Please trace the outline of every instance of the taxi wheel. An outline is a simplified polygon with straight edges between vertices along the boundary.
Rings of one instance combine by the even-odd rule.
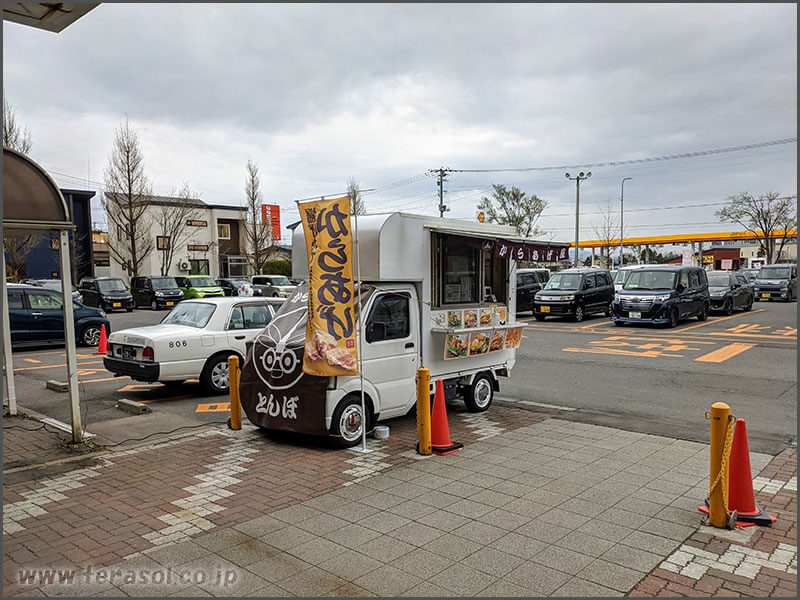
[[[223,394],[229,391],[228,354],[218,354],[210,358],[207,362],[200,376],[200,384],[209,392],[215,394]]]

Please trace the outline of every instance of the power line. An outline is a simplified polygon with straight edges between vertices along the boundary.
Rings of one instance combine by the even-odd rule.
[[[489,169],[452,169],[451,172],[474,173],[519,172],[541,171],[571,169],[586,168],[611,167],[647,163],[685,158],[691,158],[753,149],[786,144],[797,142],[797,138],[793,137],[731,147],[652,157],[619,161],[611,161],[595,163],[540,167]]]

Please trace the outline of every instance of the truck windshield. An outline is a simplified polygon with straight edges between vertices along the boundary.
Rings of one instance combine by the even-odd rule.
[[[581,285],[582,275],[578,274],[554,274],[546,284],[545,289],[556,290],[579,290]]]
[[[287,277],[283,276],[279,277],[271,277],[267,282],[277,286],[289,286],[292,284]]]
[[[650,290],[673,289],[676,275],[677,274],[669,271],[632,271],[624,284],[623,289],[628,290]]]
[[[787,268],[769,267],[764,267],[760,269],[758,276],[759,279],[790,279],[790,275],[791,269]]]
[[[205,327],[217,307],[212,304],[206,303],[190,302],[192,303],[182,302],[176,307],[163,319],[162,324],[168,324],[181,325],[199,328]]]

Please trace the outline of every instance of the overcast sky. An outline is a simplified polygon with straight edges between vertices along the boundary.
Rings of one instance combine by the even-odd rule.
[[[64,187],[100,189],[115,130],[126,115],[139,134],[154,193],[165,195],[186,180],[206,202],[242,205],[247,158],[259,165],[265,202],[281,204],[283,225],[298,219],[294,199],[344,192],[348,178],[377,191],[363,196],[370,212],[394,210],[438,215],[436,178],[426,173],[441,166],[464,170],[569,167],[522,172],[452,173],[445,185],[449,216],[473,219],[478,201],[498,182],[544,198],[550,203],[539,224],[553,240],[574,240],[575,183],[564,178],[584,165],[635,160],[754,144],[797,137],[797,8],[795,4],[526,5],[442,4],[336,5],[102,4],[59,34],[3,22],[3,91],[21,123],[30,126],[34,144],[31,154]],[[738,229],[717,222],[714,205],[739,192],[797,194],[797,141],[684,159],[584,168],[594,175],[581,185],[581,239],[591,239],[607,202],[618,212],[622,177],[633,177],[624,188],[626,236]],[[98,199],[94,219],[104,221]]]

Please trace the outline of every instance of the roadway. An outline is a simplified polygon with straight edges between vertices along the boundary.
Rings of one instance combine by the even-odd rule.
[[[594,316],[579,324],[552,318],[540,323],[523,314],[517,317],[528,325],[511,378],[502,380],[496,402],[536,411],[556,413],[561,418],[707,443],[709,425],[703,414],[717,400],[730,404],[733,414],[746,420],[751,451],[775,454],[796,441],[797,403],[797,303],[760,302],[749,313],[737,312],[729,317],[712,315],[707,322],[684,321],[675,329],[640,326],[615,327],[606,317]],[[79,348],[79,379],[84,428],[91,432],[94,425],[131,415],[115,407],[121,397],[147,403],[170,427],[226,420],[228,416],[227,396],[205,396],[195,380],[172,389],[160,384],[142,384],[107,372],[94,348]],[[46,379],[66,380],[63,348],[44,348],[13,352],[18,404],[67,423],[71,422],[68,395],[45,389]],[[114,330],[157,323],[167,313],[138,310],[131,313],[110,314]]]

